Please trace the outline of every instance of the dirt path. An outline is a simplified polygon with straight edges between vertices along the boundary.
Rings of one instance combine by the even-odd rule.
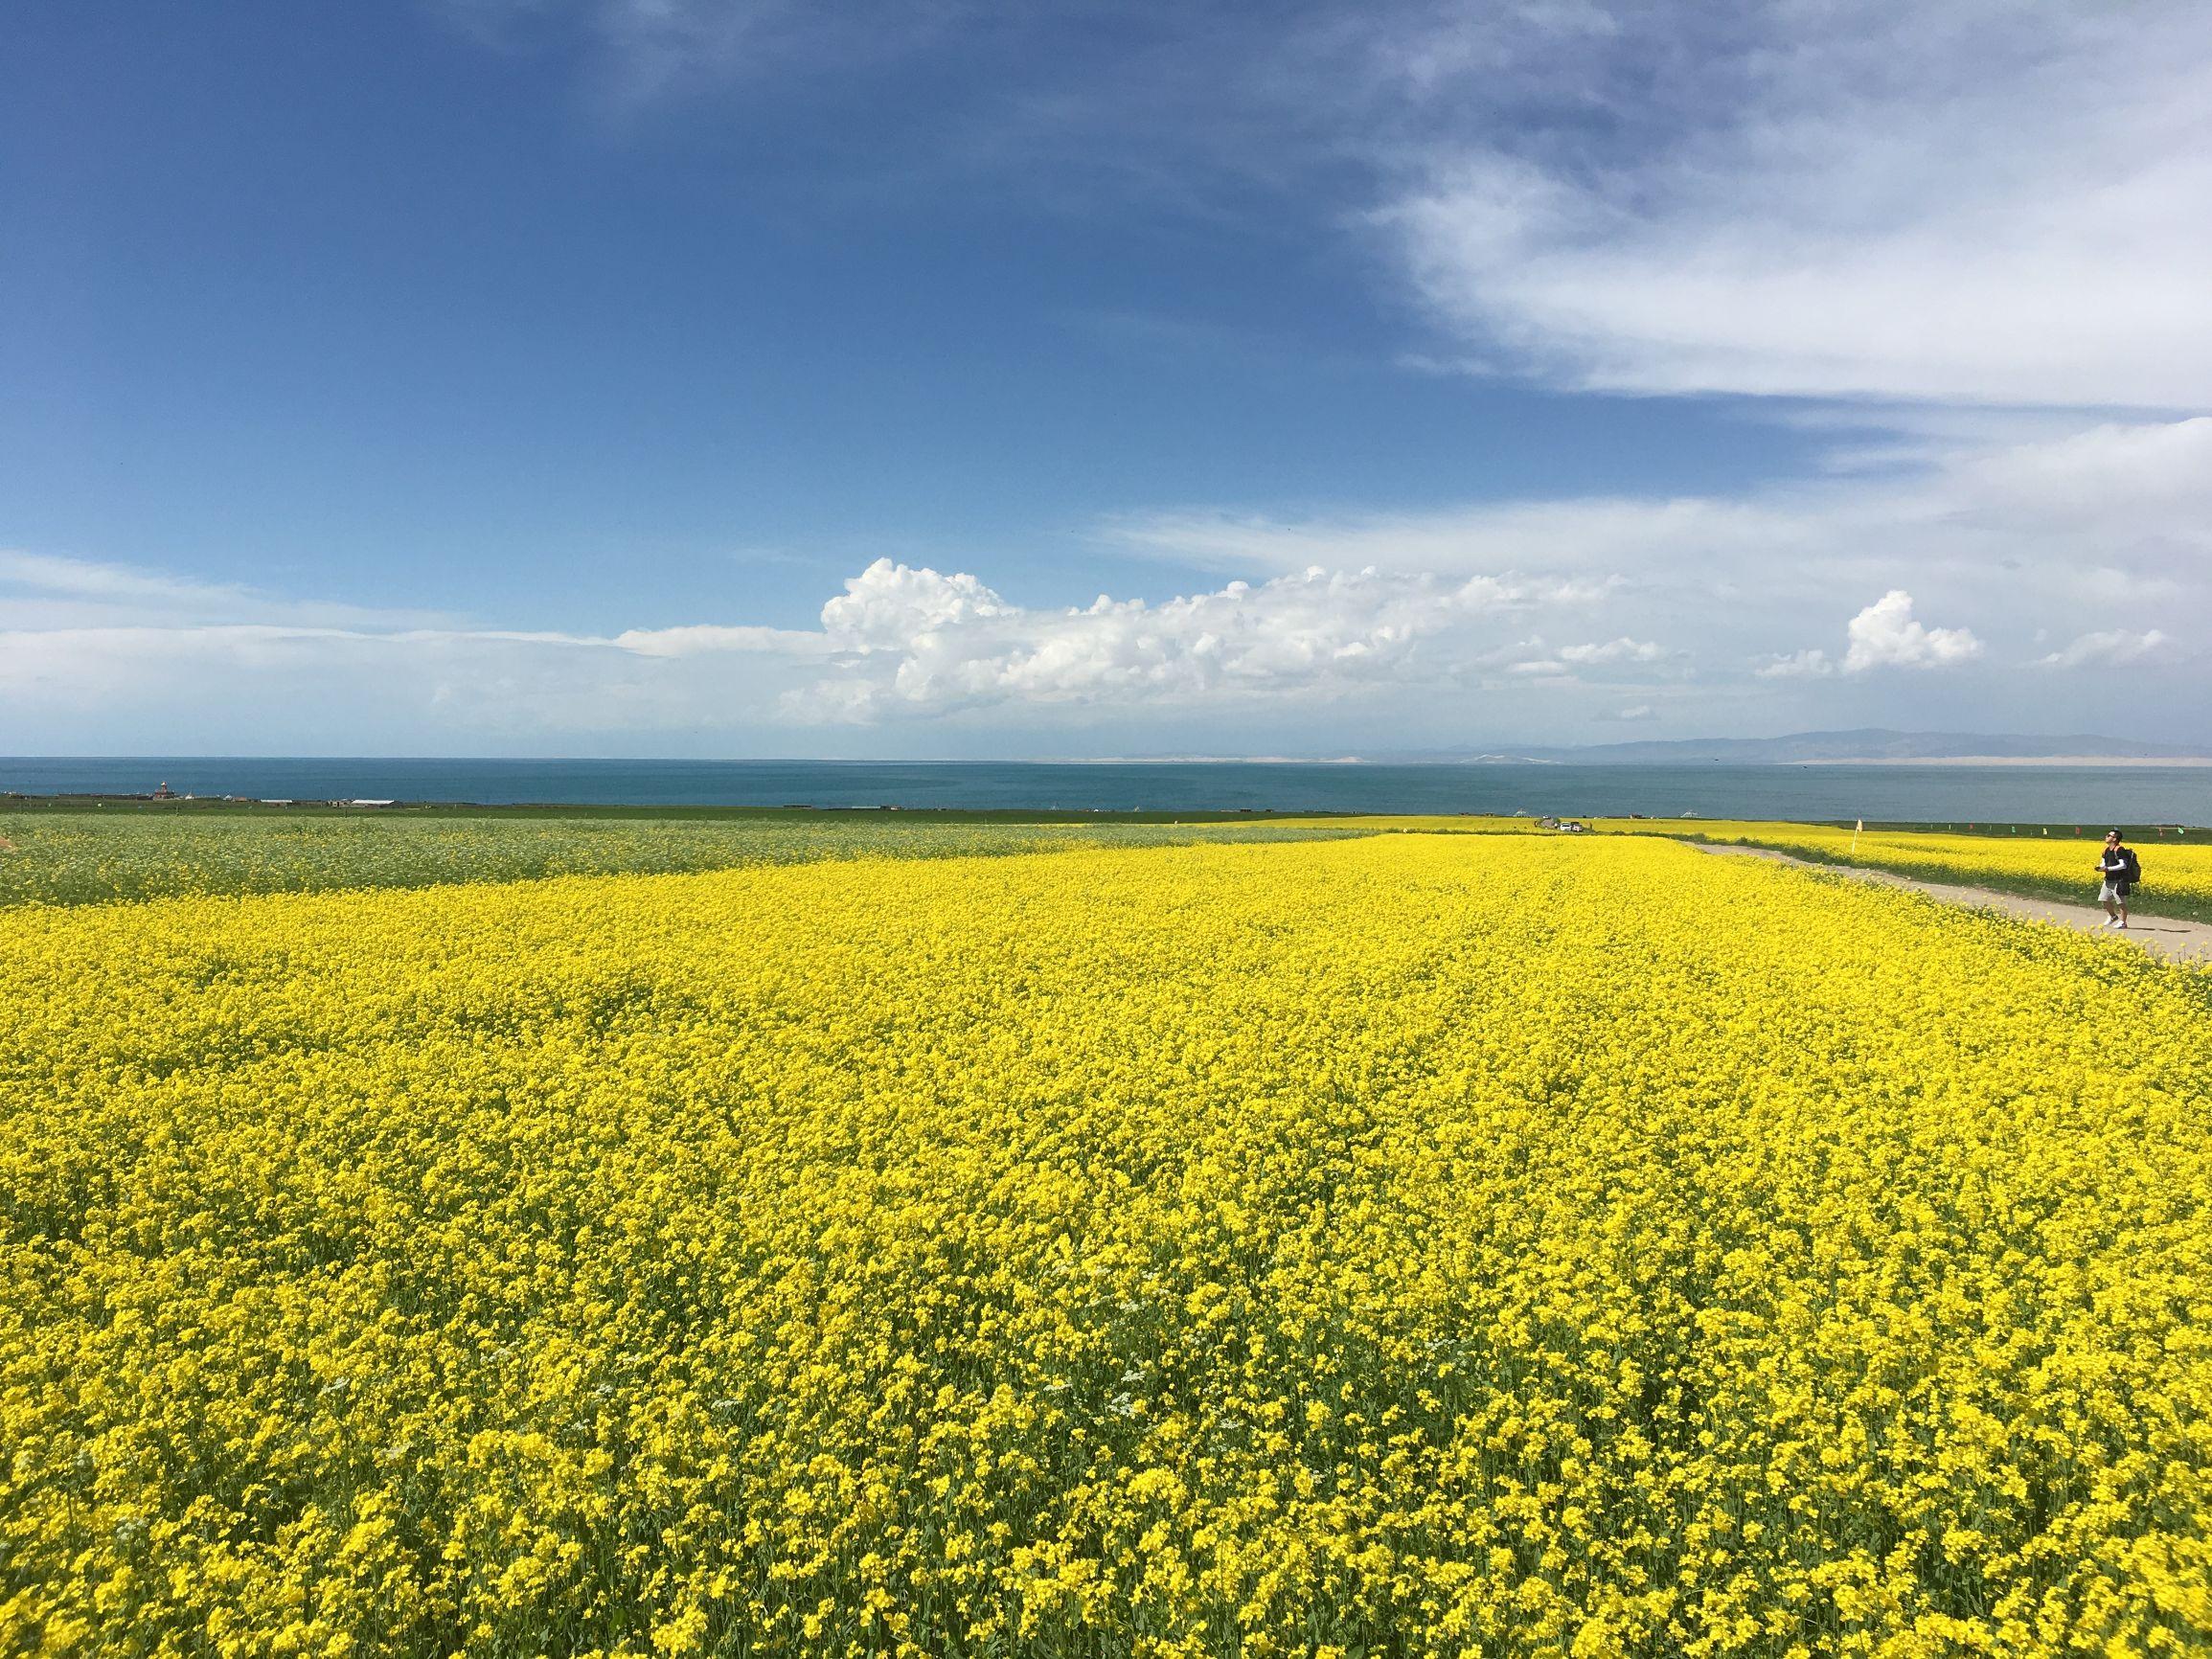
[[[1997,909],[2018,916],[2088,932],[2104,933],[2175,961],[2212,965],[2212,924],[2172,919],[2132,916],[2126,931],[2106,928],[2106,916],[2101,906],[2065,904],[1977,888],[1929,882],[1885,871],[1806,860],[1774,850],[1752,847],[1686,843],[1708,854],[1757,857],[1876,884],[1904,888],[1954,903]]]

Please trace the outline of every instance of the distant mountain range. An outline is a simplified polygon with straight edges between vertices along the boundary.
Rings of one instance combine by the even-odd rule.
[[[1529,747],[1504,751],[1445,750],[1373,756],[1373,760],[1469,764],[1541,761],[1579,764],[1748,764],[1912,763],[1947,761],[2024,763],[2066,761],[2200,762],[2212,756],[2212,744],[2190,746],[2138,741],[2092,735],[2035,737],[1865,730],[1804,733],[1767,739],[1701,739],[1630,741],[1574,747]]]

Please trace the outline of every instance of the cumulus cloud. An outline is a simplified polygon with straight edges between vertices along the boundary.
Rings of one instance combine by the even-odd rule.
[[[792,692],[783,706],[800,717],[869,719],[1006,704],[1157,704],[1209,697],[1329,693],[1406,678],[1420,670],[1446,679],[1472,662],[1473,648],[1431,649],[1482,619],[1541,605],[1575,605],[1591,591],[1583,583],[1486,575],[1460,578],[1311,568],[1257,584],[1234,580],[1219,590],[1151,603],[1100,597],[1087,606],[1047,611],[1012,605],[969,574],[948,576],[879,558],[823,608],[823,636],[854,657],[841,674]]]
[[[2082,634],[2062,649],[2038,659],[2038,666],[2054,670],[2124,666],[2160,657],[2172,641],[2163,631],[2155,628],[2138,632],[2119,628]]]
[[[845,647],[861,651],[902,648],[919,637],[934,636],[944,629],[971,629],[1004,620],[1014,625],[1020,614],[971,574],[943,575],[927,567],[914,568],[881,557],[846,584],[846,593],[825,603],[821,615],[824,634]]]
[[[1929,628],[1912,617],[1913,598],[1904,589],[1893,589],[1855,616],[1846,627],[1849,644],[1842,671],[1853,674],[1885,667],[1923,669],[1945,667],[1970,660],[1982,654],[1983,644],[1967,628]]]
[[[1775,0],[1718,10],[1682,3],[1457,11],[1390,32],[1380,45],[1385,94],[1428,116],[1425,170],[1376,216],[1423,295],[1472,352],[1570,385],[1645,392],[1726,392],[2038,404],[2204,407],[2212,398],[2212,314],[2201,303],[2201,273],[2212,265],[2212,104],[2203,96],[2212,45],[2199,7],[2172,0],[2095,12],[1982,0],[1929,9],[1898,0],[1842,10]]]
[[[276,732],[355,728],[372,710],[385,731],[598,733],[857,725],[998,710],[1284,707],[1381,689],[1478,691],[1499,648],[1493,626],[1525,612],[1579,608],[1603,588],[1555,578],[1311,570],[1150,602],[1101,596],[1085,606],[1029,608],[1009,602],[977,578],[884,560],[871,563],[823,606],[818,630],[701,624],[598,634],[474,626],[349,625],[223,620],[222,610],[262,608],[272,601],[143,573],[126,581],[60,562],[0,566],[0,711],[50,730],[113,711],[156,724],[191,711]],[[108,590],[104,618],[46,626],[9,614],[9,583]],[[181,592],[191,602],[148,622],[137,611],[148,593],[168,605]],[[1588,648],[1601,661],[1636,652],[1631,640]]]

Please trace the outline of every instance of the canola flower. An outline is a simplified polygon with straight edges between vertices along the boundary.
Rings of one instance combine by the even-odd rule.
[[[1606,831],[1690,836],[1708,841],[1767,847],[1815,860],[1881,869],[1938,882],[1996,887],[2080,903],[2093,902],[2100,879],[2095,870],[2105,827],[2085,826],[2083,837],[2035,832],[2007,835],[1949,833],[1931,830],[1867,830],[1855,836],[1852,829],[1814,825],[1701,820],[1639,821],[1607,820],[1596,826]],[[2139,835],[2132,842],[2143,861],[2146,878],[2131,904],[2152,915],[2176,915],[2212,920],[2212,830],[2170,836]]]
[[[91,1654],[2158,1654],[2201,1650],[2212,1627],[2212,1001],[2204,976],[2060,931],[1649,840],[1398,837],[900,862],[7,912],[0,1143],[0,1649]]]
[[[1221,839],[1302,839],[1351,832],[1340,820],[1190,823],[950,821],[855,812],[678,815],[576,816],[538,812],[173,812],[77,807],[0,812],[0,904],[71,904],[193,895],[317,891],[515,880],[565,875],[680,872],[860,857],[979,856],[1086,846],[1158,846]]]

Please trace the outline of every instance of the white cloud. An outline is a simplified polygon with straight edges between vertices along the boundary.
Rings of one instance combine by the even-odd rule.
[[[847,593],[825,603],[821,617],[824,634],[847,648],[863,652],[906,647],[917,638],[932,636],[945,629],[969,628],[1020,615],[970,573],[946,576],[926,567],[915,568],[881,557],[846,584]]]
[[[1385,513],[1290,520],[1266,516],[1187,511],[1126,517],[1107,527],[1107,539],[1133,551],[1218,568],[1299,568],[1313,562],[1376,563],[1396,568],[1450,571],[1532,565],[1585,570],[1593,585],[1614,580],[1617,566],[1673,553],[1688,563],[1702,556],[1731,557],[1768,550],[1796,530],[1800,518],[1786,503],[1696,498],[1652,499],[1589,497],[1556,501],[1517,501],[1427,513]]]
[[[2158,657],[2173,641],[2161,630],[2155,628],[2138,632],[2119,628],[2082,634],[2061,650],[2038,659],[2038,666],[2057,670],[2132,665]]]
[[[436,7],[456,27],[484,45],[526,48],[551,34],[587,41],[593,93],[606,114],[620,117],[667,99],[746,77],[834,69],[849,74],[856,67],[898,56],[944,33],[966,8],[940,0],[926,5],[810,7],[785,0],[436,0]]]
[[[1106,528],[1108,540],[1132,552],[1220,568],[1300,568],[1314,561],[1445,571],[1509,568],[1569,572],[1590,581],[1658,580],[1702,588],[1722,578],[1772,591],[1824,574],[1915,571],[1930,564],[2034,568],[2094,598],[2200,587],[2212,558],[2212,417],[2166,422],[2104,423],[1991,443],[1950,442],[1918,466],[1774,484],[1738,496],[1592,497],[1494,503],[1443,511],[1286,518],[1191,511],[1123,518]]]
[[[1465,638],[1471,624],[1536,606],[1580,604],[1590,591],[1583,584],[1486,574],[1461,578],[1311,568],[1255,585],[1242,580],[1154,605],[1101,596],[1086,607],[1038,611],[1012,605],[970,575],[949,576],[879,558],[823,608],[824,635],[835,647],[855,654],[838,677],[794,691],[784,706],[796,716],[871,719],[1008,704],[1156,705],[1194,700],[1331,694],[1422,675],[1443,681],[1474,668],[1481,649]]]
[[[319,746],[329,729],[500,734],[755,730],[1060,709],[1281,709],[1359,694],[1478,690],[1499,645],[1490,629],[1505,619],[1546,608],[1580,608],[1596,589],[1549,578],[1310,571],[1151,602],[1102,596],[1086,606],[1036,610],[1008,602],[978,579],[878,559],[824,604],[819,630],[699,624],[603,635],[490,627],[346,626],[218,620],[224,595],[250,610],[270,601],[144,574],[132,582],[87,576],[77,585],[111,590],[105,621],[28,626],[6,617],[6,571],[0,571],[0,713],[49,731],[113,715],[145,731],[196,714],[210,724],[246,725],[267,741]],[[146,623],[135,611],[143,591],[191,596],[190,613]],[[73,578],[67,562],[8,567],[48,585]]]
[[[1614,665],[1633,667],[1665,661],[1671,654],[1659,645],[1622,636],[1611,641],[1565,646],[1547,655],[1506,663],[1505,671],[1512,676],[1553,682],[1583,684],[1585,678],[1579,670]],[[1526,647],[1541,649],[1540,640],[1525,641]]]
[[[1605,643],[1576,645],[1561,648],[1558,654],[1562,661],[1578,666],[1630,661],[1643,663],[1659,661],[1668,653],[1654,642],[1642,642],[1623,636]]]
[[[648,657],[677,658],[728,652],[771,652],[793,655],[819,655],[831,648],[830,642],[819,634],[799,630],[754,625],[688,625],[655,629],[629,629],[614,636],[607,644]]]
[[[1688,664],[1710,680],[1721,664],[1746,665],[1755,679],[1813,684],[1840,671],[1849,646],[1774,655],[1776,644],[1861,609],[1868,595],[1904,587],[1937,617],[1972,606],[1974,639],[1996,660],[2012,659],[2041,626],[2058,635],[2136,626],[2144,605],[2158,604],[2165,631],[2180,638],[2212,623],[2212,418],[2167,422],[2107,423],[2052,433],[2041,422],[2000,421],[1976,444],[1971,422],[1922,464],[1765,487],[1736,497],[1589,498],[1490,504],[1425,513],[1334,514],[1295,520],[1190,511],[1116,522],[1106,533],[1116,545],[1153,557],[1244,569],[1361,563],[1400,569],[1515,569],[1589,585],[1593,602],[1631,638],[1678,644]],[[1934,661],[1965,649],[1963,640],[1920,645]],[[1881,617],[1859,661],[1881,659]]]
[[[788,679],[787,656],[778,652],[720,653],[688,661],[642,654],[591,636],[507,629],[349,629],[283,625],[195,623],[0,629],[0,713],[41,752],[90,752],[121,746],[169,752],[325,752],[337,740],[393,752],[481,752],[544,737],[687,732],[724,725],[770,703]]]
[[[1425,168],[1376,216],[1422,294],[1478,359],[1501,357],[1561,384],[1648,393],[1720,392],[2004,403],[2201,408],[2212,405],[2212,310],[2203,304],[2203,271],[2212,268],[2212,32],[2190,0],[2086,11],[1995,0],[1824,8],[1773,0],[1719,10],[1677,3],[1462,12],[1386,34],[1377,49],[1380,87],[1363,119],[1413,126]]]
[[[1776,654],[1763,658],[1754,671],[1756,676],[1763,679],[1816,678],[1829,676],[1836,671],[1836,666],[1823,649],[1808,648],[1788,655]]]
[[[1199,511],[1123,519],[1103,532],[1119,548],[1246,573],[1158,602],[1104,597],[1062,607],[1015,604],[975,574],[876,560],[827,600],[818,626],[778,628],[718,621],[575,633],[480,625],[407,612],[363,612],[131,567],[19,553],[0,558],[0,717],[41,750],[326,748],[332,740],[420,753],[508,746],[530,734],[575,752],[625,732],[649,752],[714,746],[820,752],[885,725],[971,734],[1029,732],[1031,752],[1066,752],[1058,734],[1097,730],[1106,753],[1156,747],[1326,747],[1569,739],[1610,708],[1659,707],[1678,729],[1734,733],[1854,725],[2071,731],[2133,720],[2170,738],[2212,692],[2203,656],[2178,648],[2212,626],[2212,420],[2113,425],[1949,450],[1935,463],[1716,498],[1535,500],[1433,512],[1288,518]],[[1995,667],[2101,668],[2096,675],[1881,673],[1980,660]],[[934,747],[938,739],[909,735],[877,748]]]
[[[806,8],[785,0],[439,0],[443,11],[486,41],[560,36],[613,107],[630,113],[683,91],[781,78],[831,97],[889,70],[928,83],[930,97],[906,100],[900,144],[855,152],[868,179],[920,168],[927,188],[1017,194],[1062,212],[1106,171],[1155,212],[1249,211],[1256,183],[1288,214],[1377,239],[1451,337],[1405,344],[1404,363],[1449,373],[1524,373],[1560,384],[1646,393],[1718,392],[1957,402],[2203,410],[2212,404],[2212,331],[2200,274],[2212,266],[2212,35],[2195,0],[2088,8],[2011,0],[1868,0],[1850,8],[1786,0],[1579,0],[1569,5],[1388,0],[1363,7],[1151,9],[1129,29],[1083,29],[1081,53],[1067,51],[1063,8],[983,11],[965,1]]]
[[[1893,589],[1857,614],[1847,625],[1848,649],[1842,665],[1844,673],[1856,673],[1885,667],[1923,669],[1946,667],[1982,655],[1983,644],[1967,628],[1929,628],[1912,617],[1913,598],[1904,589]]]
[[[177,625],[199,621],[316,627],[393,627],[435,625],[452,620],[434,611],[384,609],[295,600],[244,585],[207,582],[126,564],[0,547],[0,627],[110,626],[128,624]]]
[[[1621,708],[1609,713],[1603,713],[1595,716],[1598,720],[1615,722],[1640,722],[1658,718],[1657,713],[1651,704],[1637,704]]]
[[[107,601],[125,599],[172,605],[217,601],[234,605],[247,595],[245,589],[187,581],[166,575],[116,564],[11,550],[0,550],[0,584],[73,598],[92,598]]]

